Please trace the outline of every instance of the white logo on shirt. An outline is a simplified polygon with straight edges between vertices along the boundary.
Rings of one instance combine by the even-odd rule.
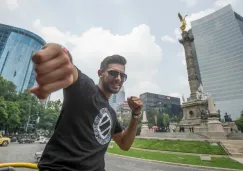
[[[111,135],[112,121],[110,113],[107,108],[102,108],[100,111],[100,112],[96,117],[93,124],[93,128],[95,136],[98,142],[102,145],[107,144],[111,139]]]

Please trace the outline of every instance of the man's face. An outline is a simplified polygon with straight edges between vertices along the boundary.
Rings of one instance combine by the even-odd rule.
[[[109,64],[107,69],[104,71],[102,71],[101,76],[102,76],[101,79],[104,90],[110,93],[114,94],[119,92],[123,84],[127,77],[125,73],[125,67],[123,65],[119,64]]]

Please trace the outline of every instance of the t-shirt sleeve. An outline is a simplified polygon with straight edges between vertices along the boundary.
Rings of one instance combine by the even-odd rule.
[[[88,98],[94,94],[96,90],[95,88],[95,84],[93,80],[83,73],[77,68],[78,73],[78,77],[76,81],[71,85],[63,90],[64,95],[64,99],[68,99],[70,100],[74,98],[75,97],[80,96],[78,97],[82,99],[84,98]]]
[[[119,133],[123,131],[123,129],[120,124],[117,118],[115,124],[114,134]]]

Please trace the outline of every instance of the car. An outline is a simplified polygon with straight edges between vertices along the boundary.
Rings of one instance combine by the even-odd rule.
[[[41,152],[36,152],[34,158],[35,156],[35,160],[37,161],[38,164],[42,155],[43,151],[39,151]]]
[[[23,139],[19,139],[19,143],[23,144],[24,143],[34,143],[34,139],[28,138],[21,138]]]
[[[43,138],[39,140],[39,143],[41,144],[45,144],[50,140],[48,138]]]
[[[0,136],[0,145],[3,146],[8,146],[9,145],[11,141],[10,138],[6,137],[3,137],[1,134]]]

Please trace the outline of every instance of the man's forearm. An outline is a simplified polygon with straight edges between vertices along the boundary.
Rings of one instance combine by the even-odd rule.
[[[123,150],[129,150],[135,138],[137,131],[138,124],[140,119],[139,118],[135,119],[131,118],[128,128],[124,131],[122,138]]]

